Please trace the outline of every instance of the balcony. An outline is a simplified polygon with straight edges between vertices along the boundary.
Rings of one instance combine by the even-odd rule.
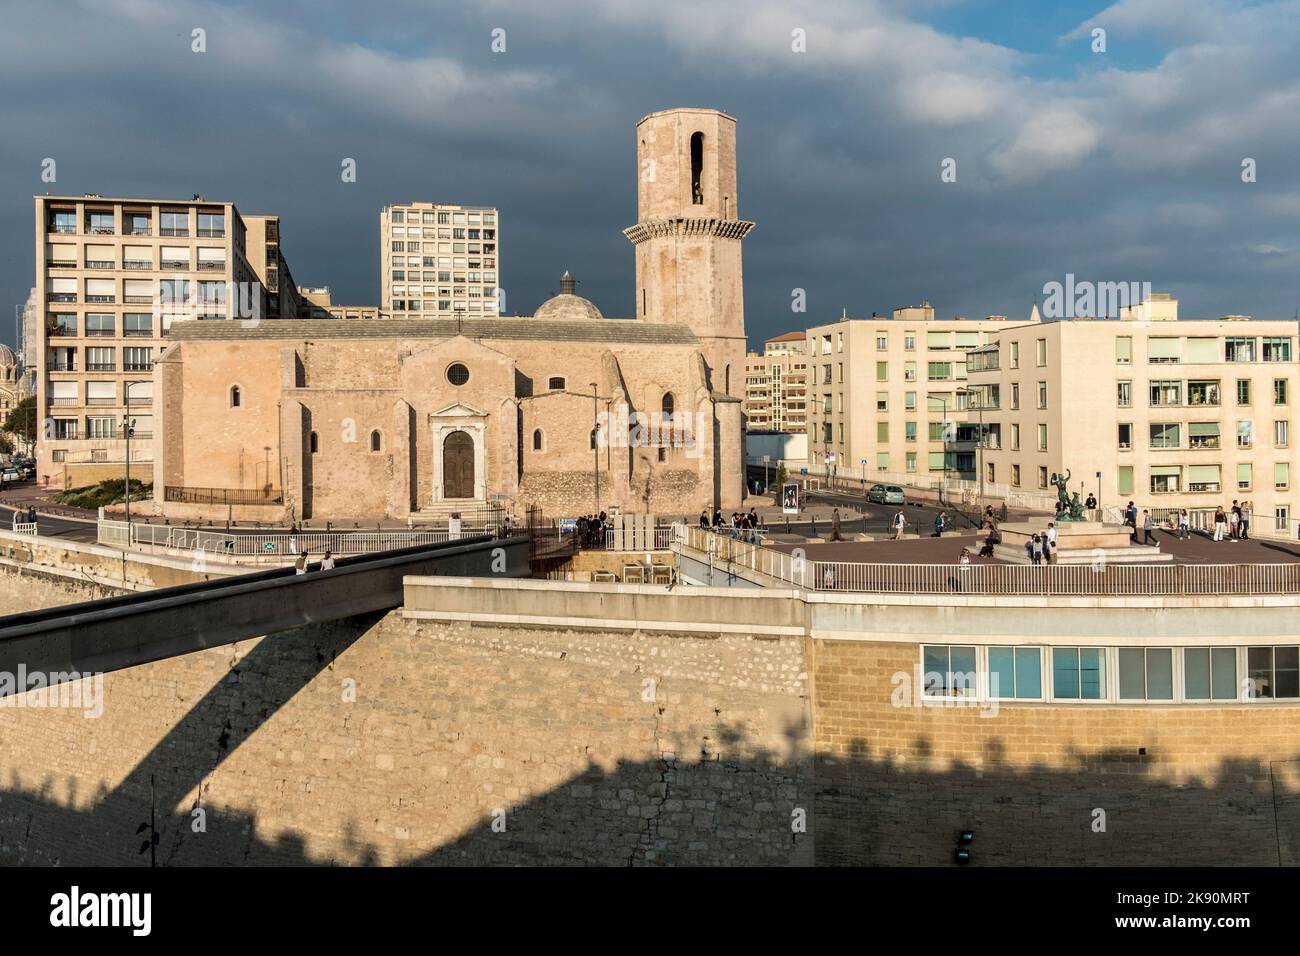
[[[75,397],[52,397],[47,399],[47,404],[52,407],[75,407],[80,405],[80,398]]]
[[[146,260],[124,260],[123,268],[127,270],[151,270],[153,267],[152,261]]]
[[[207,228],[199,227],[197,230],[197,236],[201,238],[225,238],[225,228]]]
[[[151,304],[154,300],[153,295],[123,295],[123,302],[129,304]]]
[[[53,439],[56,440],[79,440],[79,431],[77,427],[73,426],[61,428],[56,420]]]
[[[49,302],[68,303],[74,303],[78,301],[76,293],[49,293],[47,298]]]
[[[189,260],[163,259],[161,262],[161,270],[189,270],[190,264]]]
[[[88,226],[86,232],[91,235],[111,236],[116,234],[116,229],[111,226],[101,226]]]
[[[117,334],[115,328],[91,328],[87,327],[85,334],[88,337],[113,337]]]
[[[224,261],[212,261],[200,260],[198,263],[198,271],[224,271],[226,264]]]
[[[123,363],[123,370],[126,372],[151,372],[153,369],[153,363],[151,359],[150,361],[146,362],[129,361]],[[110,366],[106,369],[101,369],[107,371],[111,371],[112,367]],[[100,369],[90,368],[91,371],[102,370]]]
[[[116,371],[116,363],[88,362],[85,369],[90,372],[111,372]]]
[[[165,237],[189,237],[190,233],[188,227],[168,226],[164,226],[159,228],[159,235]]]
[[[153,333],[152,328],[125,328],[122,333],[124,337],[151,337]]]
[[[143,227],[128,227],[124,232],[125,235],[132,236],[143,236],[147,237],[152,235],[152,229],[147,226]]]
[[[75,223],[57,222],[52,222],[48,224],[47,231],[51,233],[64,234],[76,234],[77,231]]]
[[[77,366],[75,361],[65,361],[53,361],[48,363],[46,367],[47,372],[77,372]]]
[[[89,398],[85,401],[87,406],[114,406],[118,404],[117,399],[113,397],[111,398]]]
[[[1220,438],[1217,436],[1194,436],[1189,439],[1189,448],[1194,450],[1209,449],[1218,449],[1221,447]]]

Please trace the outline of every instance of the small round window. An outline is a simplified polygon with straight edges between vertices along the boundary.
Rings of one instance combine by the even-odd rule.
[[[455,386],[460,386],[466,384],[469,378],[469,371],[466,366],[460,363],[455,363],[448,367],[446,374],[448,381]]]

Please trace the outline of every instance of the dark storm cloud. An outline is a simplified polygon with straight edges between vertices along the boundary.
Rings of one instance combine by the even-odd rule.
[[[701,4],[694,0],[516,3],[206,3],[109,0],[4,6],[0,40],[0,170],[8,187],[0,198],[0,287],[17,303],[33,281],[31,194],[43,191],[231,199],[245,212],[282,215],[285,250],[299,284],[329,284],[337,301],[372,304],[378,296],[378,210],[388,201],[423,200],[495,204],[502,208],[502,264],[509,309],[530,312],[568,267],[607,315],[631,313],[633,257],[621,229],[635,221],[634,121],[646,112],[676,105],[717,106],[740,120],[740,213],[759,224],[746,243],[746,308],[751,339],[849,314],[864,315],[928,298],[942,315],[1025,314],[1045,282],[1065,277],[1147,281],[1182,298],[1185,315],[1291,316],[1296,306],[1300,70],[1295,66],[1300,4],[1201,4],[1195,17],[1172,0],[1123,3],[1100,11],[1058,42],[1063,51],[1086,49],[1093,22],[1106,26],[1110,45],[1140,38],[1167,51],[1154,67],[1120,70],[1103,55],[1072,59],[1058,71],[986,40],[949,36],[909,17],[907,4],[842,0]],[[338,174],[345,156],[358,160],[358,182],[344,185]],[[38,180],[43,157],[58,160],[58,184]],[[807,290],[808,314],[789,312],[794,288]],[[1240,162],[1256,159],[1260,181],[1242,184]],[[193,28],[206,29],[208,53],[190,52]],[[944,158],[957,160],[957,183],[939,181]],[[490,51],[494,28],[505,29],[506,53]],[[805,31],[807,52],[790,49],[794,30]]]

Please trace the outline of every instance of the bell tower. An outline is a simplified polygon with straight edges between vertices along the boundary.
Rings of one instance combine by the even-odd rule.
[[[738,218],[735,118],[713,109],[679,108],[648,114],[637,123],[638,223],[624,231],[636,249],[636,317],[645,322],[687,324],[699,338],[714,391],[743,397],[745,339],[741,242],[755,224]]]

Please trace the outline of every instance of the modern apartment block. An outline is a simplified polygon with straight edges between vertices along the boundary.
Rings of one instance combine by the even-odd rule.
[[[496,208],[426,203],[386,205],[380,212],[381,294],[380,308],[397,318],[489,317],[498,315],[498,289],[501,285],[499,247],[499,214]]]
[[[805,332],[792,332],[766,340],[763,354],[749,353],[746,357],[746,388],[744,407],[747,431],[804,432],[806,425],[806,400],[807,360],[805,354]]]
[[[127,452],[125,425],[129,394],[132,459],[152,458],[153,411],[152,365],[167,345],[166,334],[173,321],[188,319],[270,318],[266,285],[249,258],[250,235],[256,236],[263,271],[274,262],[282,286],[288,274],[277,251],[267,260],[267,246],[278,233],[273,217],[260,217],[252,231],[233,204],[196,198],[186,201],[85,196],[35,196],[37,356],[37,414],[43,426],[37,445],[37,480],[52,487],[81,484],[121,475]]]
[[[250,266],[262,281],[266,290],[266,317],[270,319],[294,319],[311,317],[304,312],[305,307],[281,249],[281,224],[279,216],[243,216],[247,231],[245,252]]]
[[[1295,322],[1231,316],[1213,320],[1178,320],[1177,301],[1166,295],[1155,295],[1117,320],[1075,319],[1003,328],[990,345],[968,355],[967,372],[974,397],[965,419],[974,423],[981,405],[989,442],[983,451],[985,480],[1032,491],[1049,489],[1050,475],[1070,472],[1070,488],[1097,494],[1103,507],[1135,502],[1140,509],[1188,509],[1194,527],[1210,523],[1215,507],[1243,499],[1253,501],[1256,527],[1286,530],[1295,514],[1297,453],[1290,431],[1299,406]]]
[[[892,317],[848,318],[807,330],[809,469],[846,478],[873,480],[902,480],[911,475],[975,477],[975,435],[965,423],[970,396],[967,386],[967,355],[1000,334],[1009,324],[1005,318],[935,320],[933,306],[927,304],[894,310]],[[1029,320],[1036,327],[1039,315],[1035,309]]]

